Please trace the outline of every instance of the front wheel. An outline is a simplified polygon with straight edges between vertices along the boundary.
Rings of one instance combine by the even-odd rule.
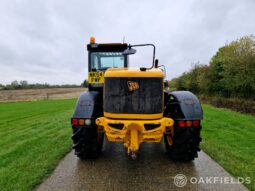
[[[104,134],[99,132],[98,132],[96,127],[89,127],[77,126],[73,126],[73,133],[72,137],[73,143],[73,148],[75,151],[75,153],[79,158],[84,159],[92,158],[96,158],[100,155],[102,148],[104,138]]]
[[[174,127],[174,136],[170,135],[164,135],[164,140],[167,153],[170,157],[171,159],[181,161],[190,161],[195,159],[198,155],[198,151],[200,151],[199,144],[201,140],[200,134],[201,126],[197,127],[188,127],[186,128]]]

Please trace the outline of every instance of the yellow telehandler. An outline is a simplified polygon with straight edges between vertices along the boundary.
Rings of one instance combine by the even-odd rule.
[[[129,45],[125,43],[117,43],[99,44],[95,42],[95,38],[91,37],[90,42],[87,46],[88,54],[88,91],[81,94],[77,102],[71,122],[73,131],[72,137],[75,154],[82,159],[98,157],[101,152],[105,135],[109,142],[122,142],[127,149],[127,153],[133,158],[136,158],[141,142],[160,142],[163,138],[167,152],[171,158],[175,160],[186,161],[192,160],[196,157],[199,150],[201,123],[203,113],[200,102],[196,96],[190,92],[186,91],[180,91],[168,92],[164,91],[164,66],[159,66],[158,62],[155,58],[155,46],[152,44]],[[152,66],[148,68],[143,67],[135,69],[129,68],[129,56],[136,53],[135,47],[141,47],[143,46],[151,46],[153,50]]]

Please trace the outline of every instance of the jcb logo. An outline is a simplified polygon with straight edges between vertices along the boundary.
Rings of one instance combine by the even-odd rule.
[[[129,91],[133,91],[139,89],[139,85],[138,82],[130,81],[127,82],[127,83]]]

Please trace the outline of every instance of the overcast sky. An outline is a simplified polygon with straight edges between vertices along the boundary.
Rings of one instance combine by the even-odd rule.
[[[122,42],[125,35],[125,42],[133,44],[144,43],[153,43],[157,46],[156,56],[161,64],[165,65],[167,69],[167,80],[175,77],[190,69],[193,63],[199,62],[207,64],[219,47],[238,38],[255,33],[255,0],[167,0],[163,1],[157,0],[145,1],[129,0],[124,1],[118,0],[87,1],[83,0],[0,0],[0,83],[6,84],[14,80],[26,80],[31,83],[70,84],[80,84],[87,76],[87,57],[86,46],[90,36],[95,36],[97,43]],[[131,60],[131,66],[151,66],[152,52],[150,48],[139,48]]]

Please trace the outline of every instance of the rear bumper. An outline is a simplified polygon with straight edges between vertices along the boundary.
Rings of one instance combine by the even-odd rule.
[[[97,118],[96,123],[98,126],[99,130],[104,131],[109,141],[118,142],[124,142],[124,146],[128,148],[128,153],[138,151],[140,143],[145,142],[160,142],[162,138],[164,133],[173,133],[173,127],[174,121],[169,118],[164,118],[152,120],[132,120],[112,119],[104,117],[99,117],[101,118]]]

